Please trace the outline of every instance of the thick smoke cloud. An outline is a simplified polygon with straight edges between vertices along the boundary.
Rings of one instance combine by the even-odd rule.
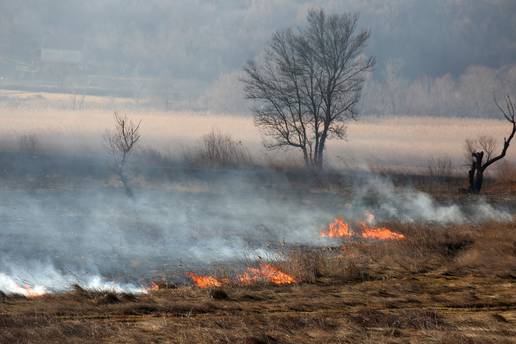
[[[128,199],[120,189],[89,185],[70,185],[53,190],[21,187],[3,187],[0,191],[0,218],[2,222],[0,249],[0,290],[9,293],[26,293],[22,286],[26,283],[34,287],[32,292],[45,292],[63,290],[76,283],[86,288],[137,292],[142,291],[149,281],[163,276],[184,283],[186,271],[206,271],[220,264],[229,264],[236,267],[258,258],[281,258],[277,250],[279,243],[290,245],[324,245],[329,243],[318,235],[336,216],[343,215],[350,221],[362,221],[366,212],[374,212],[377,221],[428,222],[444,224],[457,223],[473,223],[490,220],[511,221],[511,215],[482,201],[466,207],[454,204],[440,204],[424,193],[404,188],[396,188],[386,179],[369,175],[358,176],[351,198],[331,193],[313,193],[292,187],[283,174],[269,172],[257,173],[228,171],[215,177],[208,171],[200,175],[202,182],[191,180],[175,190],[165,183],[159,188],[136,188],[136,200]]]
[[[0,218],[3,222],[0,246],[0,291],[24,293],[20,286],[27,282],[43,291],[62,290],[76,283],[84,287],[133,291],[163,274],[177,274],[184,280],[184,271],[208,269],[215,264],[224,263],[238,264],[245,260],[270,257],[274,254],[267,247],[268,242],[305,242],[317,237],[318,232],[313,230],[321,220],[321,211],[299,203],[299,199],[293,195],[259,191],[259,185],[247,183],[245,178],[237,172],[224,176],[224,181],[197,187],[193,186],[187,191],[137,190],[137,198],[131,201],[118,189],[94,188],[90,184],[59,190],[33,190],[5,187],[1,190]]]

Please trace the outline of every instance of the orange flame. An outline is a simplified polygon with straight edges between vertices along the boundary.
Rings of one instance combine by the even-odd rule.
[[[156,292],[160,290],[160,287],[158,283],[157,285],[157,283],[153,281],[153,283],[152,281],[147,289],[150,292]]]
[[[392,231],[386,227],[372,228],[368,227],[366,223],[362,223],[362,237],[366,239],[383,240],[403,240],[406,238],[403,234]]]
[[[261,281],[263,281],[278,285],[291,284],[295,283],[295,279],[291,276],[283,272],[277,268],[269,264],[263,263],[257,268],[248,267],[246,271],[238,278],[242,284],[249,285]]]
[[[374,227],[375,219],[375,215],[369,211],[364,212],[365,221],[358,223],[362,230],[360,235],[352,230],[350,226],[345,221],[343,217],[337,217],[333,222],[329,224],[327,230],[319,232],[321,237],[336,238],[361,236],[363,239],[384,240],[401,240],[405,239],[405,235],[393,231],[385,227]]]
[[[210,276],[204,276],[198,275],[192,272],[187,272],[186,275],[191,278],[196,285],[200,288],[218,287],[222,286],[222,284],[219,280],[214,277]]]
[[[339,237],[351,237],[353,234],[348,225],[343,217],[337,217],[333,222],[329,224],[327,230],[325,231],[321,231],[320,233],[320,237],[336,238]]]
[[[24,295],[28,298],[35,298],[41,296],[45,294],[45,292],[41,290],[36,290],[30,285],[31,284],[25,283],[21,286],[25,291]]]

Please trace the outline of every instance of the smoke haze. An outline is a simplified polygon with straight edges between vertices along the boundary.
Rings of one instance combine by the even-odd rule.
[[[446,224],[476,223],[493,220],[509,222],[512,218],[507,210],[496,208],[481,200],[466,206],[438,203],[425,193],[407,188],[395,188],[389,180],[368,173],[354,176],[355,184],[351,195],[313,192],[293,186],[283,174],[264,171],[246,172],[237,170],[214,174],[208,171],[183,176],[184,190],[152,187],[136,188],[136,200],[128,199],[119,188],[99,187],[93,183],[62,186],[52,190],[5,186],[0,191],[0,218],[2,222],[2,239],[0,243],[0,291],[24,294],[20,286],[26,283],[34,287],[31,292],[43,292],[65,290],[75,283],[85,288],[138,292],[143,292],[148,281],[164,276],[177,282],[185,281],[184,271],[204,271],[220,264],[242,265],[246,261],[269,258],[281,259],[276,250],[278,243],[310,246],[328,244],[318,233],[339,214],[353,221],[363,221],[366,213],[373,212],[378,222],[391,221]]]
[[[76,94],[123,96],[139,99],[153,98],[152,104],[161,108],[190,109],[196,108],[221,112],[247,113],[248,105],[243,101],[238,78],[241,68],[248,59],[254,58],[263,50],[274,31],[302,25],[309,8],[320,7],[331,13],[358,12],[361,16],[360,25],[373,31],[366,54],[376,56],[378,63],[365,96],[363,114],[494,116],[496,112],[492,104],[492,92],[502,95],[514,88],[516,78],[513,66],[516,62],[516,4],[509,0],[486,1],[441,0],[423,1],[300,0],[242,1],[229,0],[211,1],[172,1],[154,0],[142,2],[113,0],[73,1],[33,1],[16,2],[4,0],[0,2],[0,87],[59,91]],[[475,82],[486,74],[493,73],[493,82],[486,84]],[[472,106],[469,98],[482,93],[486,99]],[[453,94],[449,99],[434,99],[437,94],[447,94],[451,89]],[[397,94],[392,94],[392,87],[402,85]],[[407,98],[414,100],[409,105],[402,101]]]

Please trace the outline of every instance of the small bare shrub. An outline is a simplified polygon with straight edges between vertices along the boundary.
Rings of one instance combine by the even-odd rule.
[[[428,165],[428,173],[433,180],[439,181],[441,180],[446,181],[452,176],[453,170],[453,164],[451,158],[447,156],[441,157],[433,157],[429,160]]]
[[[39,154],[41,150],[40,143],[38,136],[34,133],[28,133],[21,136],[20,135],[19,142],[19,150],[23,153],[31,156],[35,156]]]
[[[202,137],[197,147],[193,150],[187,151],[184,156],[185,160],[191,164],[197,166],[220,167],[238,167],[249,164],[251,161],[250,154],[241,142],[234,139],[229,135],[218,131],[213,130]]]
[[[427,165],[428,173],[430,177],[430,181],[432,189],[434,189],[438,186],[448,187],[452,179],[453,173],[453,164],[451,158],[447,156],[441,157],[432,157],[428,162],[428,167]]]

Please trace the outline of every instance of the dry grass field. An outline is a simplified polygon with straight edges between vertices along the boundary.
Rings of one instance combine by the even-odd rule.
[[[341,248],[293,248],[289,259],[276,265],[296,278],[296,283],[288,286],[274,286],[266,284],[247,286],[227,284],[220,287],[203,289],[191,286],[161,284],[161,288],[143,296],[87,291],[78,287],[67,293],[30,298],[2,295],[0,303],[0,342],[9,343],[99,343],[331,343],[513,343],[516,336],[516,247],[514,223],[491,223],[480,226],[435,226],[403,225],[387,224],[405,235],[407,240],[378,242],[343,242]]]
[[[331,141],[328,150],[329,163],[336,167],[380,168],[400,171],[407,170],[426,172],[428,161],[433,158],[450,157],[456,170],[461,168],[464,161],[464,141],[469,138],[475,138],[481,135],[490,135],[498,139],[500,144],[509,129],[507,123],[501,120],[469,119],[425,117],[404,117],[372,118],[365,117],[357,121],[350,122],[348,126],[348,138],[344,141]],[[253,155],[254,159],[260,162],[272,159],[283,160],[287,157],[291,160],[299,159],[299,153],[293,151],[268,153],[263,149],[262,138],[251,117],[189,112],[178,113],[149,111],[139,112],[133,110],[125,112],[132,118],[142,120],[142,144],[174,156],[179,155],[202,136],[214,130],[229,134],[236,140],[242,142]],[[75,152],[102,150],[102,134],[113,125],[112,111],[100,110],[73,111],[69,110],[49,109],[36,110],[26,109],[2,108],[0,112],[0,142],[15,144],[21,135],[34,134],[38,136],[42,145],[55,150],[65,150]],[[509,159],[515,160],[516,153],[509,151]]]
[[[420,222],[394,222],[378,224],[399,233],[398,240],[372,240],[361,238],[329,238],[325,245],[282,243],[281,239],[265,243],[260,231],[268,228],[256,227],[249,237],[282,251],[279,258],[267,263],[288,277],[288,283],[280,285],[273,278],[253,279],[261,268],[259,256],[247,273],[235,272],[235,265],[205,266],[212,274],[209,287],[203,288],[190,282],[183,272],[178,284],[177,271],[161,271],[162,279],[150,281],[148,293],[130,294],[84,289],[77,285],[69,291],[33,296],[24,296],[0,293],[0,343],[13,343],[365,343],[516,343],[516,226],[514,222],[446,223]],[[464,140],[481,135],[491,135],[501,140],[508,127],[503,121],[422,117],[365,118],[348,124],[348,141],[332,141],[328,149],[331,171],[320,179],[293,169],[275,168],[282,164],[292,167],[298,159],[294,152],[269,153],[264,150],[261,137],[251,118],[201,113],[138,112],[126,111],[131,118],[142,121],[142,148],[151,148],[154,159],[140,160],[146,164],[131,180],[138,195],[147,190],[168,190],[159,198],[165,203],[176,197],[178,201],[170,206],[186,203],[186,208],[171,209],[150,205],[140,215],[136,238],[143,240],[147,224],[143,220],[147,214],[156,233],[178,233],[172,221],[162,232],[159,216],[168,219],[197,207],[206,212],[204,221],[227,225],[224,220],[253,215],[261,221],[259,208],[253,214],[248,196],[259,197],[257,191],[274,195],[272,200],[301,202],[292,211],[315,206],[331,213],[353,199],[356,186],[349,176],[359,176],[363,170],[387,176],[393,193],[403,192],[409,182],[415,190],[428,192],[440,204],[468,205],[477,201],[476,197],[457,192],[464,182]],[[74,216],[73,212],[103,214],[104,205],[92,208],[88,198],[76,208],[72,203],[91,187],[108,196],[119,191],[108,172],[89,175],[89,159],[81,165],[82,153],[106,154],[101,135],[113,125],[112,112],[107,110],[84,110],[12,108],[0,108],[0,145],[17,154],[22,138],[37,138],[37,151],[24,152],[26,160],[12,168],[12,185],[3,184],[4,192],[14,190],[13,209],[17,209],[16,197],[22,195],[32,201],[39,195],[48,203],[52,192],[67,190],[71,212],[66,213],[59,202],[46,208],[30,203],[35,214],[49,220],[50,226],[77,224],[77,228],[67,228],[67,235],[83,234],[82,224],[93,227],[93,219]],[[223,132],[246,148],[252,162],[238,172],[204,166],[187,166],[181,179],[173,168],[168,176],[149,177],[142,172],[157,160],[165,166],[174,158],[185,159],[185,151],[198,144],[201,137],[214,130]],[[494,168],[479,201],[486,201],[514,214],[516,188],[514,162],[516,150],[511,150],[506,162]],[[74,178],[63,178],[50,159],[41,175],[30,175],[48,157],[40,152],[66,152],[80,157],[70,162]],[[452,163],[451,175],[426,176],[430,159],[448,157]],[[257,166],[265,170],[260,178],[246,180],[245,171]],[[204,235],[218,235],[214,228],[196,234],[195,227],[187,238],[202,241]],[[119,204],[115,202],[111,213],[97,223],[109,226]],[[120,227],[108,229],[128,234],[132,216]],[[22,210],[11,222],[21,224],[25,215]],[[207,204],[190,201],[205,195]],[[140,257],[138,267],[153,265]],[[340,174],[346,167],[354,170],[357,174]],[[240,200],[233,186],[246,194]],[[205,206],[220,200],[221,208]],[[224,183],[217,185],[217,174]]]
[[[516,59],[516,0],[194,0],[85,0],[0,0],[0,344],[106,343],[239,344],[516,344]]]

